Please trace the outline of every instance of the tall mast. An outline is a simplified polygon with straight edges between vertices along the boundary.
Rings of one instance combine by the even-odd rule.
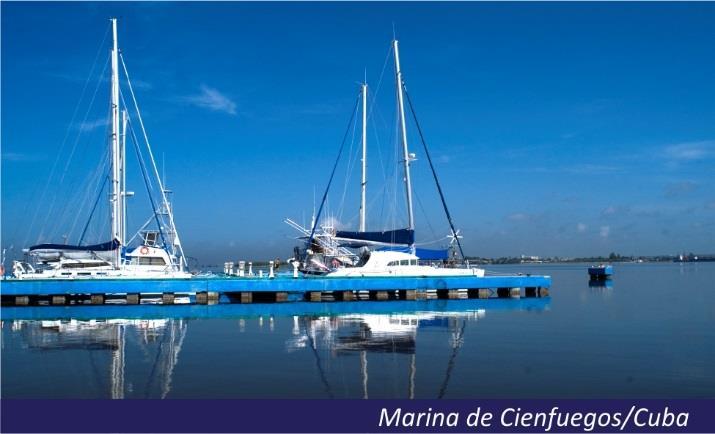
[[[121,227],[121,236],[120,241],[123,246],[126,241],[126,214],[127,206],[126,208],[127,195],[128,193],[126,189],[126,144],[127,134],[128,114],[126,110],[122,110],[122,138],[120,152],[121,163],[120,167],[121,175],[121,188],[120,192],[121,196],[121,214],[122,218]]]
[[[366,171],[367,145],[367,139],[366,135],[367,131],[367,83],[362,83],[362,170],[361,193],[361,200],[359,220],[359,232],[366,232],[366,189],[367,175]]]
[[[112,192],[111,196],[112,208],[112,239],[119,240],[123,245],[122,228],[122,221],[123,215],[121,207],[121,175],[120,170],[121,164],[119,120],[119,92],[118,59],[117,20],[113,17],[111,20],[112,25],[113,43],[111,55],[111,117],[112,129],[111,134],[112,156]],[[116,266],[120,265],[119,253],[115,259]]]
[[[406,194],[409,225],[409,230],[414,230],[414,223],[410,169],[410,156],[408,148],[404,109],[403,90],[403,80],[400,67],[398,41],[393,39],[397,88],[401,134],[403,150]]]

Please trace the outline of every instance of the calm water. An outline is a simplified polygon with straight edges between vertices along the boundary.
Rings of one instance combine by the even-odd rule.
[[[585,265],[530,265],[491,267],[492,271],[544,273],[554,276],[550,299],[390,302],[309,303],[203,306],[137,306],[50,308],[2,308],[2,397],[92,398],[99,397],[149,398],[300,397],[322,398],[333,397],[458,398],[481,397],[715,397],[715,263],[703,264],[616,264],[612,287],[589,287]],[[61,321],[22,319],[39,316],[69,316]]]

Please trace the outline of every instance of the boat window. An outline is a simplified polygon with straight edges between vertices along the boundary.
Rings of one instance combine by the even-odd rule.
[[[139,257],[137,261],[138,265],[157,265],[161,266],[166,265],[166,264],[165,260],[161,257]]]
[[[388,263],[387,266],[395,266],[399,265],[399,261],[392,261]]]
[[[411,261],[410,259],[410,265],[418,265],[417,261],[416,259],[412,259]]]
[[[64,263],[61,268],[66,269],[73,269],[90,268],[106,266],[110,264],[106,262],[79,262],[75,263]]]
[[[409,265],[409,260],[401,260],[400,263],[401,266],[405,266]]]

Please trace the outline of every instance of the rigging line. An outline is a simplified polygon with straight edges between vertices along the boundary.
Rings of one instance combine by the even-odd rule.
[[[67,171],[72,160],[81,136],[82,134],[82,129],[80,127],[63,171],[57,186],[61,186],[64,181]],[[102,83],[101,79],[98,81],[86,112],[81,125],[85,124],[95,100],[101,83]],[[49,218],[54,215],[54,206],[59,195],[60,194],[54,194],[49,207],[49,210],[43,222],[43,227],[44,229],[47,225]],[[107,62],[99,77],[103,75],[106,70]],[[40,230],[41,236],[44,236],[44,230]],[[32,220],[31,227],[34,223],[34,219]],[[52,180],[49,177],[48,183]],[[43,202],[41,200],[38,204]]]
[[[314,237],[316,228],[319,224],[321,214],[336,170],[342,154],[347,137],[350,131],[350,127],[357,112],[360,100],[360,95],[358,95],[355,103],[355,107],[353,110],[340,147],[336,161],[334,165],[325,191],[317,214],[315,220],[316,223],[311,230],[310,236],[307,241],[307,246],[310,247]]]
[[[183,248],[180,241],[178,231],[176,228],[172,210],[169,205],[164,186],[161,180],[146,131],[130,79],[126,65],[124,61],[123,55],[120,51],[119,56],[127,81],[139,122],[145,141],[146,145],[159,188],[164,206],[169,217],[170,228],[173,234],[172,249],[178,248],[180,256],[180,261],[187,266]]]
[[[98,165],[93,174],[90,175],[84,182],[85,186],[84,190],[79,194],[75,195],[72,192],[72,196],[81,199],[76,206],[74,204],[70,205],[70,201],[66,202],[62,213],[63,217],[69,207],[74,211],[75,216],[68,234],[72,237],[80,216],[88,203],[91,203],[91,198],[97,194],[97,188],[104,186],[100,181],[105,171],[105,166],[110,164],[110,154],[102,154]],[[109,126],[106,127],[104,137],[108,137],[108,132]],[[68,191],[74,192],[74,188]]]
[[[457,338],[451,355],[449,360],[444,380],[440,388],[437,399],[442,399],[446,392],[451,376],[451,374],[455,364],[456,358],[461,347],[466,326],[467,320],[465,319],[462,324],[462,326]]]
[[[461,243],[456,231],[452,218],[448,209],[444,195],[436,173],[435,169],[424,138],[421,127],[418,120],[409,94],[403,85],[403,90],[405,94],[419,134],[430,168],[438,190],[442,204],[453,234],[457,243],[462,259],[466,258],[465,257]]]
[[[370,106],[368,112],[368,121],[372,120],[373,108],[376,104],[377,96],[379,93],[383,79],[387,64],[392,53],[392,44],[388,48],[384,63],[379,77],[377,86],[374,93],[371,93],[375,96],[370,100]],[[370,88],[367,92],[371,92]]]
[[[40,208],[39,204],[43,203],[44,198],[57,166],[62,155],[64,155],[63,151],[68,139],[81,103],[83,100],[88,85],[92,77],[103,46],[109,31],[109,27],[107,27],[103,38],[97,50],[92,66],[83,86],[80,97],[75,106],[71,120],[66,129],[65,134],[60,146],[55,160],[49,174],[36,208],[24,240],[22,245],[26,245],[36,218]],[[23,215],[26,215],[31,202],[27,201]],[[32,197],[37,197],[34,193]],[[36,188],[35,193],[38,192]]]
[[[145,163],[140,151],[138,141],[131,122],[127,117],[128,123],[128,127],[131,134],[132,140],[135,146],[135,151],[140,164],[141,171],[147,191],[154,215],[155,221],[156,221],[162,242],[166,245],[166,239],[165,239],[161,223],[159,219],[157,210],[156,205],[154,199],[151,194],[151,189],[148,176],[146,169]]]
[[[78,242],[78,246],[82,244],[83,240],[91,221],[98,204],[102,196],[102,194],[109,178],[108,173],[104,180],[102,186],[100,189],[89,216]]]
[[[321,380],[330,399],[334,398],[333,392],[324,370],[322,366],[320,356],[316,348],[315,342],[307,326],[308,325],[306,322],[306,334],[309,340],[309,345],[315,357],[316,364],[319,374]]]
[[[419,195],[415,195],[416,198],[421,211],[422,211],[423,215],[433,237],[437,237],[437,235],[431,223],[423,205],[421,201],[421,199]]]
[[[352,171],[357,159],[359,149],[353,150],[355,143],[355,137],[357,129],[358,116],[354,116],[351,140],[349,150],[347,154],[348,158],[342,196],[337,212],[337,219],[341,221],[343,217],[344,205],[347,194],[348,186],[352,177]]]

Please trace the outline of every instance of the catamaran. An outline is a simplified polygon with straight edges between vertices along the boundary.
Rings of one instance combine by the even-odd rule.
[[[111,164],[108,176],[109,184],[111,240],[107,242],[89,245],[80,242],[76,245],[50,243],[38,244],[24,250],[29,259],[25,261],[14,261],[12,275],[18,279],[100,279],[104,278],[167,279],[188,279],[192,275],[186,271],[187,264],[175,222],[172,208],[167,196],[169,191],[165,189],[157,168],[144,126],[123,56],[118,49],[117,20],[111,19],[112,38],[111,62],[110,122],[109,149]],[[137,153],[153,211],[151,216],[132,238],[127,238],[127,197],[134,194],[126,190],[126,140],[129,131]],[[119,69],[121,61],[126,83],[146,147],[151,171],[145,163],[122,94],[120,106],[120,84]],[[152,197],[151,179],[152,175],[159,188],[159,198]],[[97,201],[103,196],[101,187]],[[152,223],[156,223],[156,228],[150,229]]]
[[[294,260],[299,260],[302,273],[322,275],[330,277],[403,276],[484,276],[485,270],[468,266],[463,253],[459,232],[455,227],[449,211],[427,147],[413,108],[405,89],[405,85],[400,66],[399,45],[398,40],[392,40],[392,50],[394,55],[399,125],[407,211],[408,227],[385,231],[366,231],[366,196],[367,174],[366,168],[367,154],[366,148],[367,102],[367,83],[361,85],[360,100],[362,104],[362,159],[361,194],[358,231],[339,230],[329,224],[318,224],[337,165],[334,166],[317,215],[312,220],[310,229],[303,227],[288,218],[286,222],[301,232],[307,241],[304,251],[296,248]],[[412,189],[410,166],[416,155],[409,151],[406,127],[405,108],[405,95],[412,112],[424,149],[451,231],[450,246],[456,243],[465,267],[456,267],[446,250],[425,249],[416,247]],[[452,262],[450,268],[443,265],[448,261]],[[359,249],[357,254],[351,249]],[[342,145],[338,158],[342,153]]]

